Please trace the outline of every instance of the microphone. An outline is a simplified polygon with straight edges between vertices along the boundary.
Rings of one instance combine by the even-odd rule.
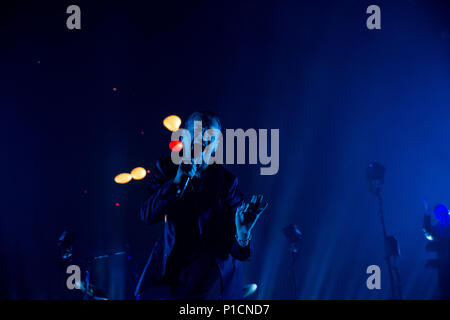
[[[184,183],[183,187],[179,188],[177,191],[176,196],[179,198],[183,197],[184,194],[189,185],[190,184],[193,177],[189,176],[187,176],[186,180]],[[195,172],[197,172],[197,171],[200,166],[201,165],[193,163],[191,168],[195,169],[194,173]],[[191,170],[190,172],[192,172]],[[194,175],[195,177],[195,174]]]
[[[183,187],[177,190],[177,192],[176,196],[179,198],[181,198],[184,194],[185,190],[186,190],[191,180],[191,178],[189,177],[187,177],[186,181]]]

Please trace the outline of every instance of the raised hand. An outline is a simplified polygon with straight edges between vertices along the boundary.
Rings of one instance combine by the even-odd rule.
[[[250,234],[258,219],[261,214],[267,207],[268,203],[264,201],[262,195],[253,195],[249,204],[244,202],[236,209],[235,220],[237,235],[237,239],[245,240],[250,238]]]

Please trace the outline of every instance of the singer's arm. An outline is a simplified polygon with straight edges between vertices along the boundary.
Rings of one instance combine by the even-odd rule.
[[[166,213],[170,210],[177,200],[176,197],[176,186],[170,176],[168,165],[161,160],[159,160],[152,171],[150,178],[150,185],[148,189],[148,197],[141,203],[140,216],[142,221],[147,224],[152,224],[161,221]]]

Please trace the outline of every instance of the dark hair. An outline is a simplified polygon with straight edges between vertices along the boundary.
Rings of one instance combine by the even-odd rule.
[[[214,112],[207,110],[203,110],[201,111],[197,111],[191,114],[186,121],[185,127],[189,127],[190,124],[196,120],[199,120],[207,126],[209,127],[212,126],[213,122],[216,122],[219,130],[221,129],[221,123],[219,117]]]

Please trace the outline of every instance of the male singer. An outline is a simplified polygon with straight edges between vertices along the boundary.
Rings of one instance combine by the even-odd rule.
[[[261,195],[252,197],[249,203],[244,202],[238,188],[238,179],[221,165],[217,164],[208,165],[212,152],[205,152],[205,148],[212,142],[205,141],[204,137],[208,129],[222,129],[217,115],[207,111],[193,113],[185,123],[185,127],[191,134],[191,143],[186,145],[202,144],[201,163],[175,165],[170,158],[160,159],[152,172],[148,195],[142,204],[140,213],[142,221],[149,225],[164,220],[164,233],[155,244],[139,281],[136,292],[139,299],[242,299],[243,290],[241,262],[250,258],[250,246],[251,232],[258,218],[267,206]],[[194,122],[201,121],[202,131],[194,130]],[[214,146],[210,146],[209,151],[214,151]]]

